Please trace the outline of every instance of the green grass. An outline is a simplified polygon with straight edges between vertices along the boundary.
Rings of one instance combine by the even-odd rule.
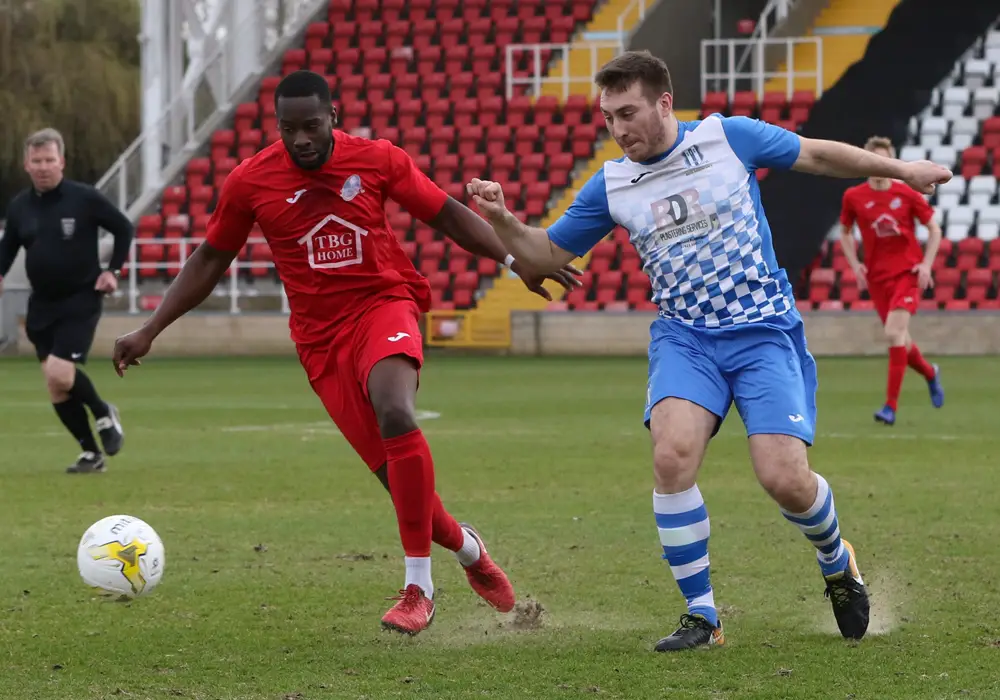
[[[660,553],[651,508],[650,446],[641,422],[646,367],[637,360],[487,359],[434,356],[424,372],[418,407],[441,415],[422,422],[435,454],[438,488],[452,513],[477,525],[519,591],[545,608],[539,624],[520,624],[479,604],[450,553],[434,550],[439,612],[432,628],[413,640],[380,632],[379,620],[402,581],[402,556],[390,500],[329,422],[294,360],[150,361],[119,382],[105,361],[89,368],[99,388],[122,408],[128,443],[105,475],[70,477],[61,472],[77,451],[56,421],[34,362],[0,362],[0,698],[371,698],[703,698],[707,700],[1000,698],[1000,642],[995,471],[1000,459],[995,410],[1000,378],[992,359],[943,359],[948,403],[940,412],[931,408],[922,379],[908,375],[896,428],[877,427],[870,416],[882,399],[885,364],[882,360],[821,360],[819,438],[810,458],[835,490],[843,530],[855,545],[873,597],[872,635],[855,645],[837,635],[812,550],[757,486],[736,411],[710,449],[699,483],[711,510],[714,582],[730,644],[710,652],[664,656],[649,651],[658,638],[672,631],[684,605]],[[145,519],[159,531],[166,544],[166,574],[151,596],[126,604],[96,600],[77,576],[74,549],[87,526],[102,516],[124,512]]]

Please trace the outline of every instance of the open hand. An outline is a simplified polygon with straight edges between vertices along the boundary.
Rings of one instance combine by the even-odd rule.
[[[583,272],[570,263],[557,272],[542,276],[532,274],[524,270],[517,260],[511,265],[511,270],[518,275],[528,289],[549,301],[552,301],[552,294],[542,285],[545,278],[558,282],[565,290],[570,291],[583,285],[579,278]]]
[[[128,367],[140,365],[140,359],[150,351],[153,338],[145,329],[141,328],[126,335],[116,339],[113,351],[113,362],[114,368],[119,377],[123,376]]]
[[[933,287],[933,281],[931,269],[931,264],[922,262],[914,266],[910,271],[918,275],[918,285],[921,290],[925,290],[929,288]]]

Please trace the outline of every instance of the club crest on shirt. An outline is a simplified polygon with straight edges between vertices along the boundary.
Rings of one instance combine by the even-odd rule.
[[[304,236],[297,241],[300,245],[304,246],[310,267],[314,269],[334,269],[363,263],[362,237],[367,235],[368,231],[334,215],[330,214],[323,218]]]
[[[897,209],[902,206],[902,202],[901,198],[897,197],[892,199],[889,205],[891,209]]]
[[[75,232],[75,218],[61,218],[61,225],[64,241],[72,238]]]
[[[363,193],[362,183],[359,175],[353,174],[347,178],[341,190],[340,195],[345,202],[348,202],[352,200],[359,194]]]

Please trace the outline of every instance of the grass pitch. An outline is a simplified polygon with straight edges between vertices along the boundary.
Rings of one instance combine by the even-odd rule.
[[[658,698],[710,700],[1000,698],[1000,609],[996,472],[1000,459],[995,410],[1000,378],[994,359],[942,359],[947,404],[934,411],[921,378],[908,374],[896,427],[878,426],[871,417],[883,398],[884,360],[821,360],[819,436],[811,460],[834,488],[843,531],[855,546],[874,601],[871,635],[858,645],[839,638],[811,547],[755,483],[736,411],[711,447],[699,483],[711,512],[713,581],[729,639],[725,649],[668,656],[650,652],[655,640],[673,630],[684,605],[660,553],[651,507],[650,447],[641,419],[646,367],[643,360],[475,359],[430,356],[418,402],[436,460],[438,489],[452,513],[477,525],[524,602],[520,614],[500,615],[479,602],[450,553],[435,549],[438,615],[431,629],[412,640],[380,631],[379,620],[402,582],[402,558],[390,500],[328,420],[294,359],[174,361],[152,358],[119,382],[105,360],[88,367],[101,392],[121,407],[127,444],[104,475],[73,477],[62,473],[77,451],[52,412],[34,361],[0,361],[0,698],[380,699],[385,698]],[[89,523],[116,512],[147,519],[166,541],[166,573],[150,597],[126,604],[96,600],[76,575],[75,546]]]

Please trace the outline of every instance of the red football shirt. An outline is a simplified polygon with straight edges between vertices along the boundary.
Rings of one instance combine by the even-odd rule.
[[[290,327],[293,341],[307,344],[325,340],[345,324],[349,324],[377,298],[412,298],[424,312],[430,306],[430,286],[418,272],[402,249],[388,223],[384,205],[387,198],[397,201],[414,217],[427,222],[440,212],[448,196],[419,170],[404,150],[384,140],[370,140],[336,131],[332,157],[318,170],[305,170],[295,165],[279,140],[237,166],[224,182],[216,209],[208,222],[207,243],[226,251],[241,250],[256,223],[270,246],[278,275],[285,286],[291,312]]]
[[[908,272],[923,260],[923,253],[915,235],[915,221],[926,224],[933,218],[933,210],[923,195],[902,182],[893,181],[887,190],[875,190],[867,182],[850,188],[844,193],[840,222],[849,228],[856,222],[861,233],[865,264],[868,270],[868,280],[877,282],[892,278]]]

